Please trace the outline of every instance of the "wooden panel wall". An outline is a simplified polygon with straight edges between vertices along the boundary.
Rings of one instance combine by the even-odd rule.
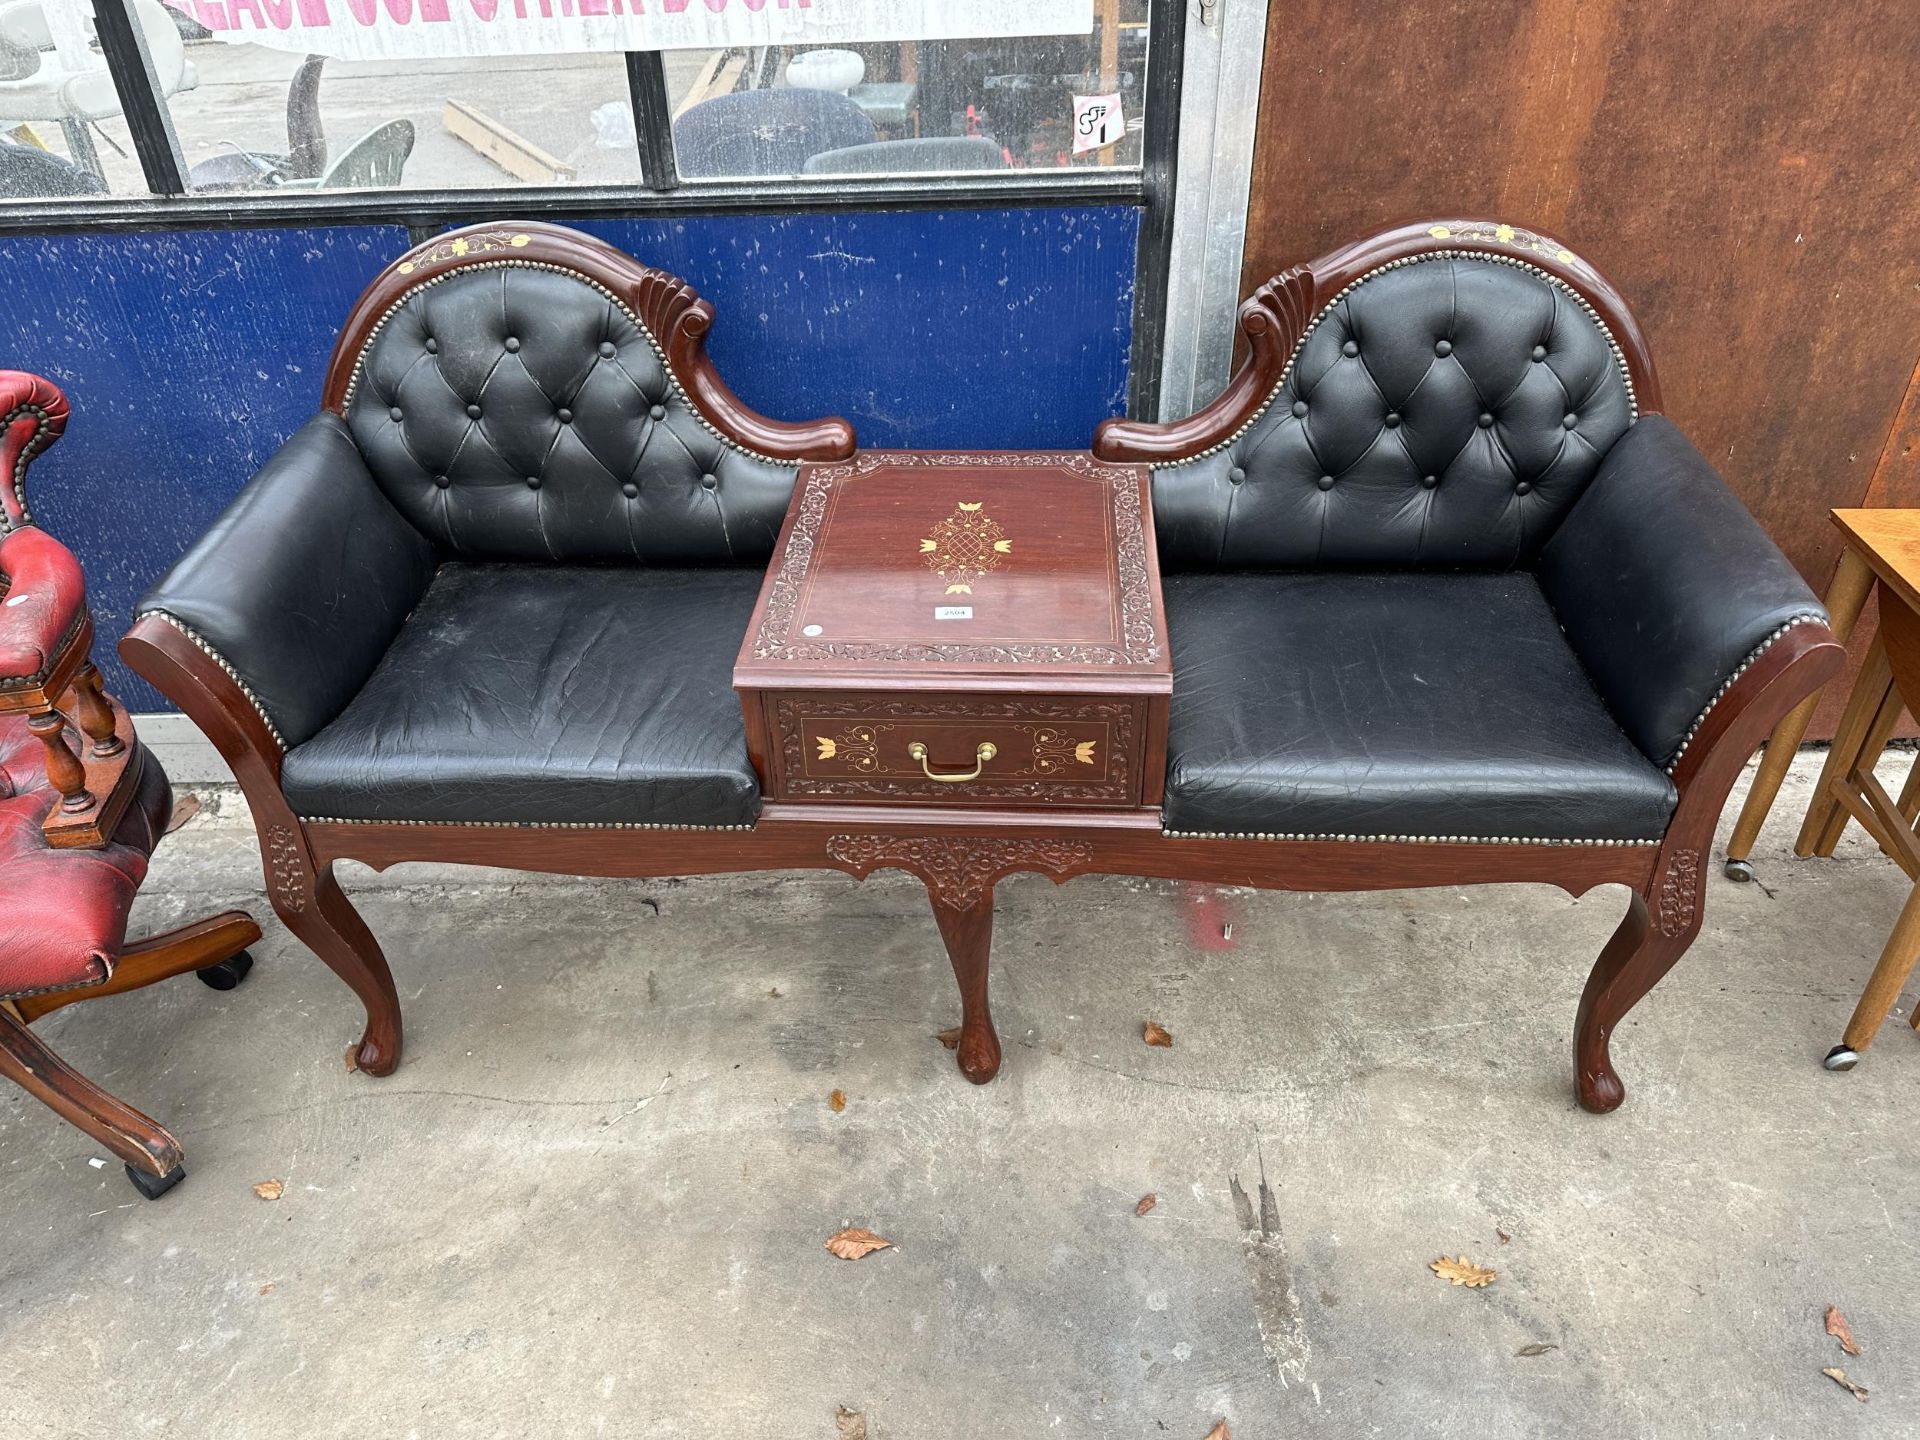
[[[1824,590],[1839,550],[1826,510],[1856,504],[1920,505],[1920,400],[1902,408],[1920,356],[1920,141],[1913,117],[1920,78],[1920,10],[1909,0],[1408,0],[1360,6],[1345,0],[1272,0],[1243,288],[1375,226],[1431,214],[1482,214],[1538,228],[1579,250],[1623,289],[1650,336],[1669,412],[1715,462],[1818,590]]]

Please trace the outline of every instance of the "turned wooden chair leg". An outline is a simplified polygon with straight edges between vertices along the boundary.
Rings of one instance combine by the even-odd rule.
[[[0,1003],[0,1072],[123,1161],[131,1171],[146,1179],[140,1186],[151,1197],[163,1192],[184,1174],[181,1148],[173,1136],[155,1121],[108,1094],[67,1065],[35,1036],[12,1003]]]
[[[958,1066],[969,1081],[982,1085],[994,1079],[1001,1065],[1002,1051],[991,1017],[988,994],[994,899],[992,886],[987,886],[982,894],[970,904],[955,906],[943,901],[935,891],[929,890],[934,917],[941,932],[960,992],[963,1007],[961,1033],[955,1052]]]
[[[1684,921],[1655,925],[1645,895],[1635,891],[1622,922],[1604,948],[1587,981],[1579,1007],[1575,1030],[1576,1083],[1580,1105],[1592,1113],[1606,1113],[1618,1107],[1626,1097],[1623,1085],[1610,1060],[1610,1040],[1615,1027],[1684,954],[1699,928],[1697,899],[1690,906],[1692,913]]]
[[[30,1024],[57,1009],[76,1003],[141,989],[190,971],[201,973],[231,960],[262,936],[257,923],[247,914],[236,909],[125,945],[111,979],[100,985],[19,999],[14,1003],[23,1020]]]
[[[356,1068],[374,1077],[392,1074],[401,1059],[403,1040],[401,1010],[392,975],[377,941],[336,882],[330,865],[311,871],[300,865],[278,863],[270,848],[269,892],[274,908],[289,930],[334,971],[358,996],[366,1010],[366,1027],[352,1054]]]

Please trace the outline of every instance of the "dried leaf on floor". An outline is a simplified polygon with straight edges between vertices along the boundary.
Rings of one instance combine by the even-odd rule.
[[[1443,1256],[1430,1263],[1429,1268],[1439,1277],[1447,1280],[1454,1285],[1475,1288],[1485,1287],[1497,1279],[1497,1271],[1468,1261],[1464,1256],[1452,1257]]]
[[[197,796],[189,793],[182,795],[177,799],[166,827],[165,833],[170,834],[177,830],[200,811],[202,803]]]
[[[1530,1358],[1540,1356],[1559,1348],[1556,1344],[1540,1342],[1536,1342],[1525,1345],[1516,1351],[1516,1358]]]
[[[844,1406],[838,1406],[836,1414],[837,1433],[841,1440],[868,1440],[868,1429],[864,1413],[852,1410]]]
[[[844,1112],[848,1100],[843,1090],[836,1088],[830,1093],[829,1100],[830,1108],[836,1113]]]
[[[1496,1229],[1496,1235],[1500,1243],[1504,1245],[1510,1242],[1512,1238],[1510,1234],[1502,1229]]]
[[[254,1185],[253,1191],[260,1200],[269,1202],[281,1200],[284,1191],[284,1183],[277,1179],[270,1179]]]
[[[358,1042],[348,1045],[344,1053],[345,1066],[348,1073],[355,1073],[358,1069],[357,1054]]]
[[[1148,1047],[1171,1048],[1173,1044],[1173,1039],[1169,1031],[1156,1022],[1150,1020],[1144,1023],[1143,1040]]]
[[[1224,1418],[1216,1422],[1202,1440],[1231,1440],[1231,1432],[1227,1422]]]
[[[1851,1356],[1859,1355],[1861,1350],[1852,1333],[1848,1322],[1837,1306],[1829,1305],[1825,1312],[1825,1332],[1837,1339],[1844,1352]]]
[[[1155,1208],[1157,1204],[1157,1193],[1149,1192],[1141,1197],[1135,1208],[1135,1216],[1143,1216]]]
[[[271,1293],[276,1287],[274,1282],[268,1282],[260,1286],[258,1295],[265,1296]]]
[[[837,1232],[825,1242],[825,1247],[838,1258],[850,1261],[858,1260],[878,1250],[891,1247],[892,1242],[866,1229],[858,1227],[847,1227]]]
[[[1858,1400],[1864,1403],[1868,1397],[1869,1390],[1850,1379],[1843,1369],[1829,1367],[1822,1369],[1821,1373],[1830,1378],[1837,1384],[1849,1391]]]
[[[956,1049],[962,1034],[962,1027],[956,1026],[938,1032],[935,1037],[949,1050]]]

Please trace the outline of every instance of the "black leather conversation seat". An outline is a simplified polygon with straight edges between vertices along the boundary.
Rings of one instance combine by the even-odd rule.
[[[1678,800],[1672,782],[1640,752],[1608,712],[1530,573],[1322,572],[1181,573],[1166,578],[1165,595],[1175,666],[1165,824],[1174,833],[1303,837],[1658,841]]]
[[[283,759],[282,788],[299,815],[365,820],[750,826],[760,811],[759,785],[746,749],[740,702],[731,687],[732,661],[751,614],[762,576],[758,567],[656,568],[453,563],[444,565],[368,680],[337,718]]]

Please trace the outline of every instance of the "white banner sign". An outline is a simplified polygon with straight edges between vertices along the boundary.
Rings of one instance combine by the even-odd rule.
[[[164,0],[225,40],[355,60],[695,48],[834,45],[858,42],[1091,33],[1093,0]]]

